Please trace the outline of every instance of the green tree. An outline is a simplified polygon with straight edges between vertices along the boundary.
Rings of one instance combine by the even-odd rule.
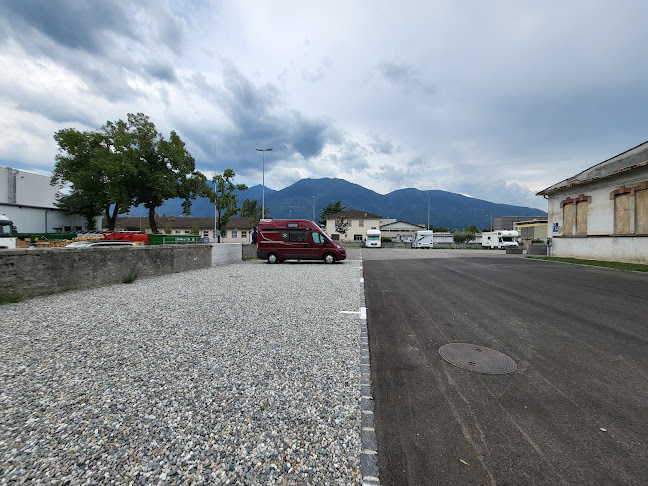
[[[52,178],[52,184],[70,184],[73,197],[63,199],[61,203],[63,208],[80,210],[79,204],[86,205],[82,214],[86,216],[101,207],[105,213],[109,231],[113,231],[118,214],[126,213],[133,204],[142,204],[147,208],[151,230],[157,232],[155,211],[165,200],[177,197],[183,198],[183,212],[189,215],[192,200],[199,196],[210,196],[211,192],[204,175],[195,170],[195,163],[176,131],[171,132],[169,140],[165,140],[145,114],[128,114],[128,121],[108,122],[96,132],[80,132],[74,129],[65,129],[55,133],[54,137],[60,148]]]
[[[455,231],[453,234],[453,241],[456,243],[466,243],[471,241],[474,240],[474,233],[464,230],[460,231]]]
[[[472,225],[465,230],[473,234],[479,233],[479,228],[475,225],[474,224]]]
[[[67,214],[77,214],[83,216],[86,222],[86,230],[91,231],[99,230],[96,226],[96,216],[102,215],[103,209],[102,204],[87,194],[78,190],[75,190],[68,194],[58,196],[56,206],[63,210]]]
[[[115,143],[115,133],[124,127],[108,123],[96,132],[82,132],[70,128],[61,130],[55,133],[54,138],[59,147],[51,183],[61,185],[69,184],[71,191],[69,197],[62,197],[59,201],[59,207],[67,212],[81,214],[87,218],[97,216],[104,212],[109,229],[113,229],[118,214],[128,212],[132,199],[128,193],[128,180],[133,171],[131,164],[124,158]],[[117,143],[122,143],[118,136]]]
[[[210,198],[211,203],[215,205],[218,235],[218,242],[220,242],[220,236],[230,218],[239,212],[237,205],[237,196],[235,191],[242,191],[247,189],[246,184],[234,184],[233,179],[236,173],[231,169],[227,169],[221,174],[216,175],[213,179],[214,189],[211,193]]]
[[[191,234],[195,235],[199,235],[200,233],[200,228],[198,224],[194,223],[191,228]]]
[[[253,219],[253,226],[257,226],[261,217],[262,207],[258,203],[256,199],[251,200],[249,199],[245,199],[241,207],[240,213],[242,217],[249,217]],[[269,207],[265,204],[265,213],[264,217],[266,218],[270,216],[270,211]]]
[[[328,215],[334,214],[345,211],[347,208],[347,206],[342,205],[341,201],[335,201],[337,202],[332,202],[328,204],[321,210],[320,215],[320,220],[318,221],[318,225],[323,228],[326,226],[326,220]]]
[[[155,217],[155,211],[166,200],[178,197],[182,199],[183,214],[190,215],[192,202],[197,196],[212,196],[204,175],[195,169],[195,162],[182,141],[175,131],[171,131],[169,141],[164,138],[145,114],[128,114],[128,130],[131,135],[130,146],[124,149],[129,153],[130,159],[136,161],[136,173],[131,188],[134,204],[146,207],[148,211],[149,223],[153,232],[157,232]]]

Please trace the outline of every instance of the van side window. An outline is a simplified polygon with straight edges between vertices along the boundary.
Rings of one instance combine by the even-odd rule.
[[[323,237],[320,233],[316,232],[313,232],[312,234],[313,242],[316,243],[323,243],[325,242]]]
[[[307,234],[304,232],[291,232],[289,235],[289,241],[294,242],[306,242],[307,240]]]

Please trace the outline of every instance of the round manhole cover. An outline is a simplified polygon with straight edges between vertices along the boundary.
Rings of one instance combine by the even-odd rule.
[[[453,343],[442,346],[439,350],[441,357],[451,364],[461,368],[480,373],[489,374],[505,374],[515,371],[517,367],[515,361],[508,356],[496,350],[485,347],[472,344],[462,343]]]

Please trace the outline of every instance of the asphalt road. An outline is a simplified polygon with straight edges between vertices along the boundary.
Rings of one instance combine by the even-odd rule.
[[[363,251],[366,301],[381,485],[599,485],[648,484],[648,274],[530,260],[501,252],[468,252],[372,249]],[[495,349],[514,359],[518,370],[506,375],[490,375],[471,372],[449,364],[439,356],[439,347],[448,343],[471,343]]]

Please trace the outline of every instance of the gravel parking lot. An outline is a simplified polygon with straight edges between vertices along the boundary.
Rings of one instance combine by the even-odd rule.
[[[1,307],[0,342],[0,484],[25,481],[37,484],[352,484],[360,483],[360,332],[358,315],[341,311],[359,311],[362,291],[360,250],[351,250],[348,260],[332,265],[293,262],[276,265],[253,261],[176,274],[90,290],[65,293]]]

